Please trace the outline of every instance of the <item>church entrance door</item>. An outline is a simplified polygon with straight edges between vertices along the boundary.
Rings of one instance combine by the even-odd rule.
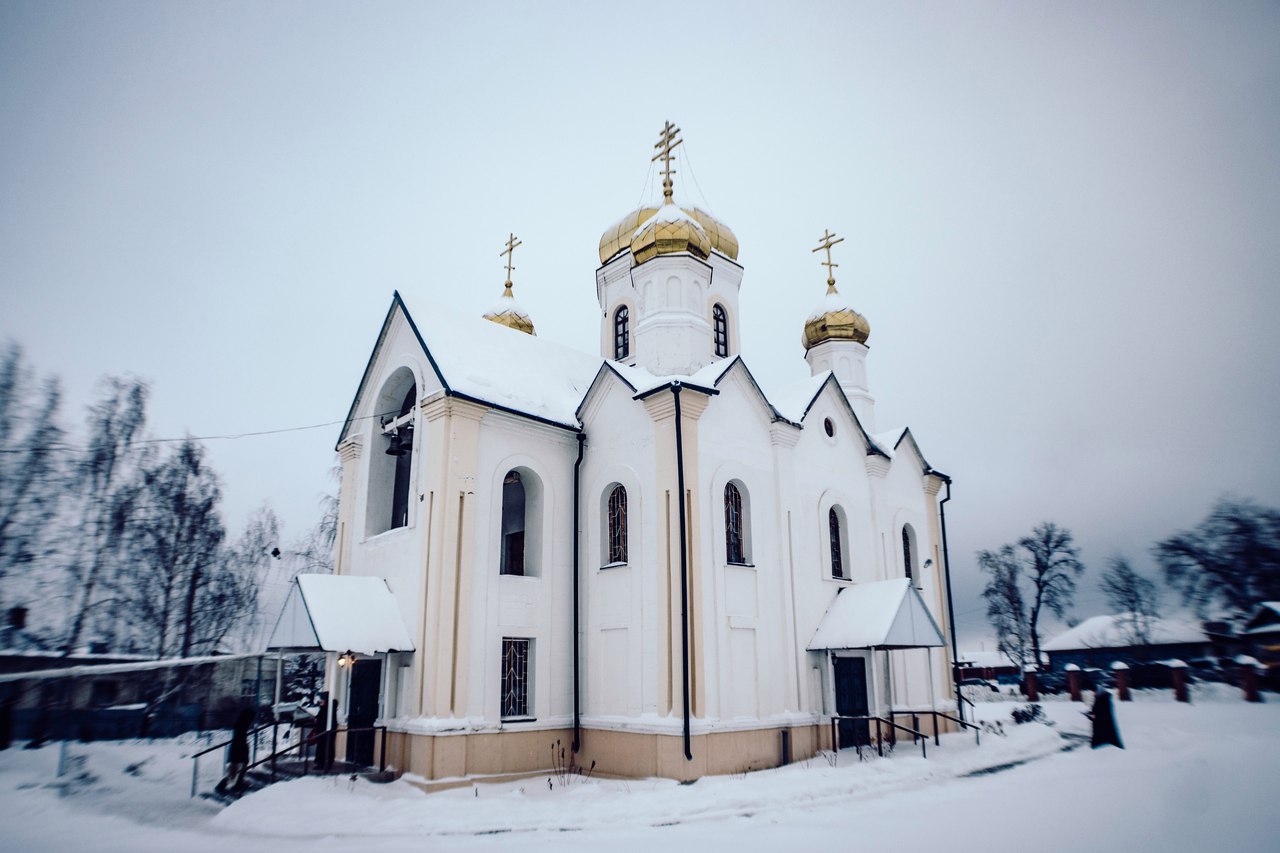
[[[867,680],[865,660],[860,657],[835,657],[834,661],[836,713],[840,716],[868,716]],[[870,745],[869,722],[865,720],[839,720],[839,739],[841,747]]]
[[[373,762],[375,733],[371,730],[378,716],[382,671],[382,661],[378,659],[359,659],[352,664],[347,725],[349,733],[347,740],[347,761],[364,766],[371,766]],[[365,731],[353,731],[357,729],[371,729]]]

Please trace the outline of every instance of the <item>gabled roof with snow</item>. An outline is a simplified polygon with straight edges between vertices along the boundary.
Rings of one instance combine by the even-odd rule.
[[[404,318],[446,394],[574,431],[581,429],[582,411],[593,391],[612,376],[622,381],[639,400],[677,382],[686,388],[712,395],[733,369],[741,370],[771,418],[801,428],[816,398],[831,384],[861,433],[870,452],[892,458],[895,447],[908,439],[926,472],[937,473],[926,463],[908,429],[874,438],[867,433],[830,370],[808,378],[772,395],[766,394],[740,356],[716,360],[689,376],[652,374],[644,368],[611,361],[523,333],[479,317],[472,317],[434,305],[416,322],[399,293],[395,292],[338,441],[346,438],[363,395],[369,391],[378,357],[398,316]]]
[[[914,586],[905,577],[859,584],[842,588],[829,606],[807,646],[808,650],[943,647],[944,643],[942,633]]]
[[[1132,615],[1127,613],[1091,617],[1073,628],[1053,638],[1041,646],[1043,651],[1070,651],[1103,648],[1124,648],[1131,645],[1132,627]],[[1160,645],[1207,642],[1208,638],[1199,622],[1189,619],[1169,618],[1163,619],[1153,618],[1148,620],[1148,634],[1151,645]]]
[[[1274,601],[1268,601],[1259,603],[1259,608],[1248,621],[1244,633],[1252,635],[1263,634],[1270,634],[1280,632],[1280,602]]]
[[[406,628],[395,600],[384,579],[374,577],[303,574],[295,579],[267,646],[268,650],[347,652],[374,654],[390,651],[412,651],[416,648]]]
[[[359,402],[372,378],[373,369],[396,315],[403,315],[446,394],[576,431],[579,427],[576,410],[604,360],[537,337],[528,335],[480,317],[471,317],[440,306],[430,305],[417,322],[396,292],[344,425],[341,438],[345,438]]]

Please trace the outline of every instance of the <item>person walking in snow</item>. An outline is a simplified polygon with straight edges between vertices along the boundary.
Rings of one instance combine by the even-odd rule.
[[[1091,744],[1095,749],[1101,746],[1112,745],[1124,749],[1116,724],[1110,689],[1102,688],[1097,691],[1092,709],[1088,715],[1093,723],[1092,739]]]
[[[239,793],[244,790],[244,779],[249,759],[249,750],[248,737],[254,718],[254,710],[245,706],[240,712],[234,726],[228,756],[227,773],[214,789],[220,794],[231,792]]]

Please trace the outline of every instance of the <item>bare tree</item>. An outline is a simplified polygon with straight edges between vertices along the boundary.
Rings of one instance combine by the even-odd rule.
[[[223,549],[225,531],[220,515],[221,491],[215,475],[205,464],[203,447],[189,438],[168,455],[155,461],[144,473],[143,508],[129,531],[129,572],[122,579],[124,589],[147,628],[146,643],[157,656],[190,656],[193,647],[205,644],[211,592],[215,599],[224,593],[217,575],[226,556]]]
[[[57,421],[60,393],[56,379],[46,379],[35,390],[33,371],[24,364],[20,347],[10,342],[0,356],[0,581],[16,567],[27,567],[44,556],[49,531],[53,529],[59,498],[64,493],[58,482],[62,475],[58,459],[66,457],[59,446],[64,434]]]
[[[1133,569],[1128,560],[1120,556],[1109,559],[1108,567],[1102,574],[1099,585],[1109,605],[1122,621],[1127,643],[1131,645],[1148,645],[1151,641],[1151,630],[1153,621],[1158,618],[1159,590],[1155,583]]]
[[[1022,594],[1020,579],[1022,567],[1011,545],[1007,545],[997,551],[983,551],[978,554],[979,567],[991,576],[982,594],[987,603],[987,615],[996,633],[997,649],[1021,669],[1031,660],[1026,607]]]
[[[293,575],[304,573],[316,573],[331,574],[334,569],[335,548],[338,525],[339,497],[335,492],[321,497],[319,501],[320,516],[313,528],[289,549],[288,555],[293,569]],[[335,465],[329,472],[331,479],[338,480],[341,475],[341,467]]]
[[[141,489],[137,473],[142,450],[134,443],[144,425],[149,388],[142,381],[109,377],[103,380],[103,398],[91,407],[87,423],[87,449],[77,468],[77,490],[81,508],[81,517],[69,571],[72,588],[70,623],[63,645],[63,654],[71,654],[79,643],[86,629],[100,586],[109,581],[134,514]]]
[[[266,607],[274,610],[278,603],[271,598],[270,591],[276,587],[285,585],[292,577],[282,577],[288,573],[283,564],[284,552],[279,548],[280,536],[280,523],[273,510],[266,503],[252,513],[239,539],[228,551],[227,569],[231,576],[239,579],[241,586],[239,598],[232,605],[243,613],[233,634],[226,639],[246,651],[259,651],[264,647],[267,639],[266,632],[273,623],[275,612],[265,612]]]
[[[1029,661],[1023,659],[1022,663],[1040,664],[1040,619],[1045,609],[1062,619],[1073,602],[1077,578],[1084,570],[1070,531],[1049,522],[1042,522],[1014,545],[1006,545],[997,551],[981,551],[977,556],[980,568],[991,576],[983,593],[988,603],[988,616],[997,632],[1003,650],[1016,648],[1020,635],[1029,647]],[[1023,577],[1030,587],[1028,596],[1022,589]]]
[[[1246,618],[1261,601],[1280,600],[1280,510],[1259,505],[1253,501],[1221,498],[1215,505],[1209,517],[1194,529],[1181,532],[1153,546],[1153,553],[1170,585],[1181,591],[1186,603],[1193,605],[1198,613],[1204,616],[1213,604],[1220,604],[1236,619]]]

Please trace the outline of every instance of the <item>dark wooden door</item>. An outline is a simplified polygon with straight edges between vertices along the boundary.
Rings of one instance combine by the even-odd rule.
[[[865,660],[859,657],[836,657],[834,661],[836,714],[840,716],[866,716],[869,709]],[[840,720],[839,725],[839,738],[841,747],[869,745],[869,721]]]
[[[378,659],[359,659],[352,664],[349,706],[347,718],[348,733],[347,744],[347,761],[364,766],[372,766],[375,738],[373,731],[353,731],[372,727],[377,720],[382,673],[382,661]]]

